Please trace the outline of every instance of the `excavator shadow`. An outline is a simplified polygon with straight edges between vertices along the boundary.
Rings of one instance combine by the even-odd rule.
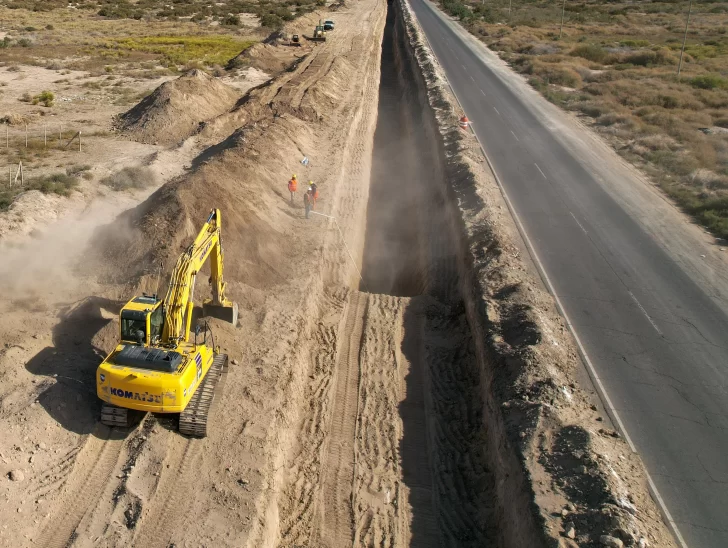
[[[52,331],[53,345],[43,349],[26,364],[26,369],[31,373],[43,378],[41,386],[45,387],[38,396],[38,403],[66,430],[79,434],[93,433],[99,416],[100,402],[96,396],[95,377],[96,369],[105,356],[105,351],[95,346],[92,341],[97,334],[112,321],[124,303],[99,297],[89,297],[64,307],[59,314],[60,321]]]

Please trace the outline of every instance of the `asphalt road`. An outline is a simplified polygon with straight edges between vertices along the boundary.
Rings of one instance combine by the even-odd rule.
[[[608,183],[612,173],[597,173],[571,154],[488,65],[480,51],[453,28],[456,24],[443,17],[426,0],[410,0],[413,10],[488,155],[552,285],[628,435],[641,457],[685,543],[691,547],[728,548],[728,315],[600,185],[599,177]]]

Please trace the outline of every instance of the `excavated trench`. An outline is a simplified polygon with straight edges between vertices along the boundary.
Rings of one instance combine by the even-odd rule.
[[[381,72],[378,121],[375,134],[362,273],[363,279],[362,290],[397,296],[436,295],[446,301],[455,297],[457,282],[454,247],[449,233],[441,149],[434,137],[435,124],[418,70],[406,53],[407,44],[397,5],[390,1],[382,45]]]
[[[390,1],[382,46],[378,125],[375,134],[361,290],[402,297],[403,322],[402,353],[409,366],[404,382],[405,399],[398,405],[403,431],[399,448],[402,478],[409,491],[410,523],[410,546],[501,546],[494,499],[494,478],[487,461],[481,374],[459,289],[457,243],[444,167],[445,156],[419,68],[411,53],[399,5]]]

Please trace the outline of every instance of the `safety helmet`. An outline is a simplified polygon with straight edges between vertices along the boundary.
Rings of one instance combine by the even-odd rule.
[[[313,185],[313,181],[309,181],[308,185],[309,183],[309,185]]]
[[[293,174],[292,177],[292,179],[296,179],[296,174]]]

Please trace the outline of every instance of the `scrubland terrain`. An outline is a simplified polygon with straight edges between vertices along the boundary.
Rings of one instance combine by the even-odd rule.
[[[440,2],[444,10],[451,14],[525,77],[552,102],[577,114],[608,140],[620,154],[640,168],[701,225],[723,240],[728,236],[728,8],[721,2],[693,3],[684,56],[678,78],[677,73],[685,31],[688,6],[686,2],[567,2],[561,31],[561,5],[541,2],[512,3],[510,11],[508,2],[455,2]]]

